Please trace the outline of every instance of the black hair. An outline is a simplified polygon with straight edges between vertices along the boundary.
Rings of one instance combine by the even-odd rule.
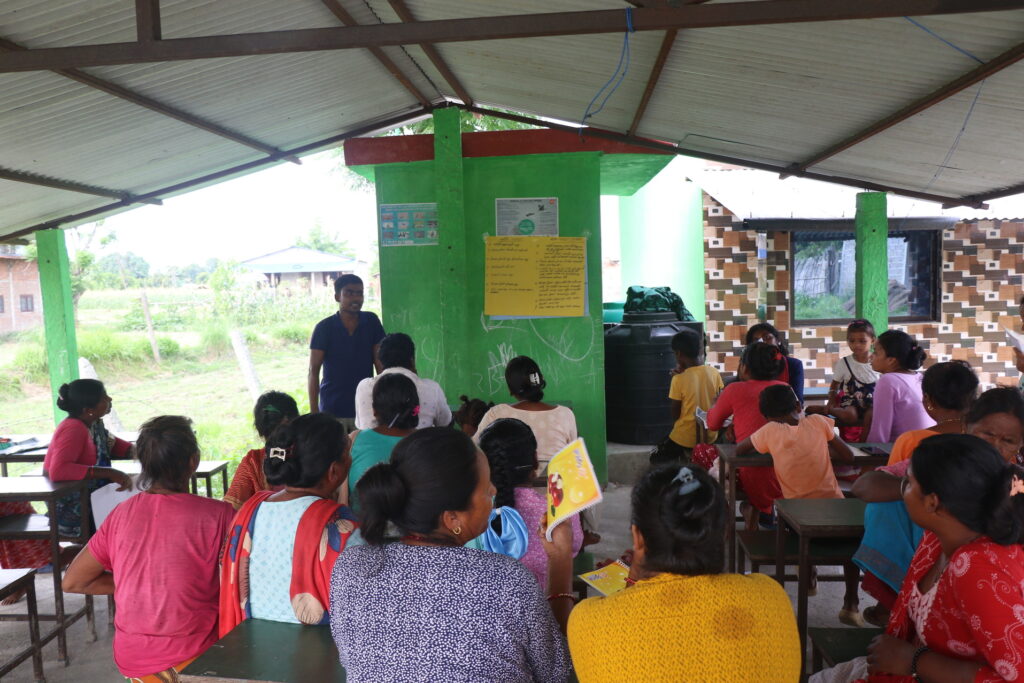
[[[927,353],[920,347],[914,338],[905,332],[897,330],[888,330],[877,337],[876,344],[882,346],[887,356],[894,358],[901,368],[908,370],[916,370],[920,368],[927,357]]]
[[[877,336],[875,330],[871,322],[865,319],[854,319],[847,327],[847,336],[849,337],[851,334],[859,332],[865,333],[874,340]]]
[[[765,322],[761,322],[750,327],[746,333],[745,344],[750,345],[764,332],[768,332],[773,335],[776,340],[776,344],[782,354],[788,356],[789,352],[788,344],[782,334],[772,324]]]
[[[140,428],[135,447],[135,454],[142,467],[142,471],[139,483],[141,488],[149,488],[155,485],[177,492],[188,492],[193,469],[192,458],[199,455],[199,446],[189,418],[182,416],[158,416],[148,420]]]
[[[946,362],[937,363],[929,368],[924,374],[922,382],[922,393],[941,408],[964,412],[970,407],[976,397],[979,381],[971,367],[967,362],[960,360],[955,360]]]
[[[534,360],[526,356],[517,356],[509,361],[505,370],[505,378],[510,392],[513,396],[522,400],[538,402],[543,399],[546,382],[538,365]]]
[[[727,505],[722,487],[700,466],[690,464],[681,468],[674,465],[653,467],[644,474],[632,491],[632,522],[643,536],[645,547],[643,565],[645,570],[685,575],[719,574],[723,570],[725,545],[724,532],[727,515]],[[691,491],[683,493],[687,487],[693,487]]]
[[[974,424],[993,414],[1007,413],[1015,417],[1021,424],[1024,430],[1024,395],[1019,389],[1010,387],[996,387],[983,392],[973,403],[965,418],[966,424]]]
[[[924,495],[936,494],[942,506],[963,525],[974,531],[985,535],[1001,545],[1021,543],[1024,526],[1024,497],[1010,496],[1014,477],[1024,479],[1024,469],[1016,465],[1008,464],[991,445],[975,436],[959,434],[941,434],[923,440],[912,453],[911,469]]]
[[[58,390],[57,407],[66,412],[72,417],[80,417],[85,410],[97,406],[106,395],[105,387],[99,380],[91,379],[78,379],[68,383],[62,384]]]
[[[754,342],[745,347],[742,353],[740,362],[748,369],[751,379],[766,381],[777,379],[784,369],[786,361],[778,347],[762,342]]]
[[[393,333],[385,336],[380,343],[378,353],[379,360],[384,368],[400,367],[411,370],[414,362],[415,352],[415,344],[409,335],[402,333]]]
[[[335,296],[339,295],[341,291],[346,285],[353,284],[363,284],[363,280],[358,276],[354,274],[344,274],[334,279],[334,284]]]
[[[461,406],[454,413],[453,418],[460,426],[465,425],[470,425],[475,428],[478,427],[483,417],[495,404],[492,402],[484,402],[483,400],[475,398],[471,399],[466,395],[460,395]]]
[[[268,483],[273,486],[290,486],[300,488],[309,488],[315,486],[327,472],[332,463],[341,462],[347,446],[346,429],[338,420],[327,414],[318,413],[303,415],[277,428],[267,441],[263,468]]]
[[[703,347],[701,336],[694,330],[690,328],[684,328],[673,336],[671,343],[671,347],[673,351],[678,352],[691,359],[696,360],[700,358]]]
[[[397,373],[387,373],[380,376],[374,381],[372,393],[372,408],[379,427],[392,427],[398,429],[415,429],[418,425],[418,408],[420,403],[415,383],[407,376]]]
[[[800,409],[800,403],[790,386],[786,384],[769,386],[762,390],[759,396],[759,408],[762,415],[767,419],[785,417]]]
[[[299,414],[296,402],[290,395],[277,391],[267,391],[258,398],[253,411],[255,428],[260,437],[265,441],[278,426],[283,422],[297,418]]]
[[[479,446],[489,460],[491,480],[496,489],[495,507],[505,506],[514,507],[515,499],[514,488],[531,484],[533,473],[538,465],[537,454],[537,441],[531,427],[516,418],[501,418],[493,422],[483,431],[478,440]]]
[[[369,469],[355,486],[361,506],[361,534],[369,545],[383,545],[388,522],[393,523],[402,534],[431,535],[438,528],[442,512],[467,510],[479,480],[476,464],[477,449],[472,440],[462,432],[443,427],[432,427],[417,431],[398,442],[392,452],[389,462],[378,464]]]

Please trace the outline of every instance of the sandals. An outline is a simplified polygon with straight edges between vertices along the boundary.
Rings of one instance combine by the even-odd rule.
[[[867,625],[859,610],[855,608],[852,609],[842,608],[838,614],[838,618],[841,623],[851,626],[858,627],[866,627]]]

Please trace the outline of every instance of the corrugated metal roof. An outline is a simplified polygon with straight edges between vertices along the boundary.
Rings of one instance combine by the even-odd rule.
[[[319,272],[352,271],[359,262],[354,259],[302,247],[290,247],[281,250],[242,261],[240,265],[253,271],[265,273],[301,272]]]
[[[985,62],[1022,41],[1024,10],[923,18],[925,29],[904,18],[681,30],[637,134],[706,153],[783,166],[804,160],[976,67],[975,60],[936,38],[936,34]],[[0,167],[140,194],[265,158],[265,154],[50,73],[0,73]],[[418,102],[366,49],[89,68],[85,71],[279,149],[294,149],[420,108]],[[1024,183],[1024,149],[1018,129],[1024,107],[1024,65],[1017,64],[988,79],[975,103],[976,86],[810,169],[907,190],[957,197]],[[440,44],[435,47],[476,102],[574,122],[616,68],[624,36],[618,33]],[[34,48],[93,44],[135,40],[134,4],[119,0],[5,0],[0,6],[0,36]],[[320,0],[162,0],[162,34],[168,38],[338,26],[339,22]],[[0,180],[0,235],[112,204],[107,198]],[[405,0],[418,21],[627,7],[621,0],[476,0]],[[639,32],[631,35],[629,73],[592,125],[624,133],[629,128],[662,41],[662,32]],[[382,48],[420,92],[429,99],[455,98],[457,94],[417,45]],[[397,17],[387,0],[340,0],[359,23],[396,22]]]

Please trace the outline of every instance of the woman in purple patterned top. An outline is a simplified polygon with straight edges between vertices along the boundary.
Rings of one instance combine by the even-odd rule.
[[[361,533],[367,545],[347,549],[335,563],[331,588],[331,629],[349,682],[423,681],[525,683],[529,681],[560,683],[570,676],[571,666],[563,631],[532,575],[516,559],[462,546],[486,529],[494,493],[487,460],[464,433],[445,428],[427,428],[405,438],[394,448],[390,461],[369,469],[356,486],[362,505]],[[570,536],[566,524],[554,529],[555,542],[544,544],[555,566],[571,565]],[[550,596],[552,605],[564,594]],[[398,538],[387,533],[397,527]]]

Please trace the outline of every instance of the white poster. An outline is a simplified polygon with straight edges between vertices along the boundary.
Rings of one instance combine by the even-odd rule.
[[[541,197],[539,198],[499,198],[495,199],[496,225],[496,236],[559,236],[558,217],[558,197]]]

